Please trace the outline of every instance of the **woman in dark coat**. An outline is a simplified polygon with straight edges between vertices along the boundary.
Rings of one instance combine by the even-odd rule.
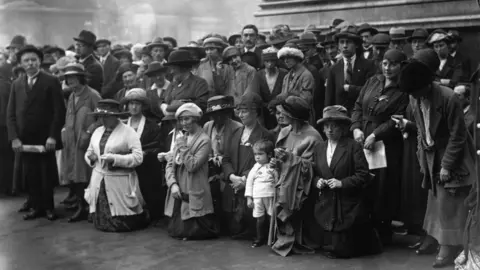
[[[140,137],[140,141],[142,145],[143,156],[143,160],[142,164],[135,168],[138,175],[140,188],[151,220],[156,221],[163,216],[165,194],[161,181],[161,170],[159,170],[160,163],[157,158],[157,154],[159,153],[161,144],[160,129],[156,122],[151,119],[147,119],[143,114],[149,103],[145,91],[139,88],[135,88],[128,91],[125,97],[122,101],[126,106],[131,116],[127,119],[127,125],[133,128]]]
[[[318,121],[326,135],[328,141],[318,144],[315,150],[315,159],[314,166],[315,174],[318,180],[314,181],[316,199],[314,213],[318,226],[325,231],[323,244],[326,256],[333,258],[345,258],[362,255],[377,253],[381,251],[381,244],[373,228],[366,205],[366,187],[370,179],[367,162],[364,154],[362,145],[347,136],[351,121],[347,114],[347,110],[343,106],[335,105],[324,108],[323,118]]]
[[[389,244],[392,238],[391,223],[399,205],[399,194],[401,175],[401,155],[403,148],[401,135],[395,127],[395,122],[391,119],[391,115],[404,115],[408,102],[408,96],[398,89],[398,78],[401,68],[401,62],[406,60],[406,55],[398,50],[392,49],[385,53],[382,64],[383,75],[376,75],[370,78],[362,89],[356,102],[352,115],[353,122],[351,129],[354,133],[354,139],[363,144],[365,149],[372,150],[376,142],[383,141],[385,147],[387,163],[387,168],[376,169],[371,171],[375,176],[370,188],[371,198],[375,198],[370,202],[374,224],[380,235],[384,244]]]
[[[13,190],[13,176],[14,164],[15,156],[10,143],[8,136],[6,121],[7,117],[6,116],[8,102],[10,93],[10,89],[11,85],[7,79],[7,78],[0,77],[0,164],[2,164],[0,171],[0,193],[5,194],[11,194]]]
[[[242,122],[244,127],[238,129],[233,133],[229,144],[225,150],[222,165],[225,182],[225,187],[222,194],[222,207],[225,214],[225,225],[229,235],[236,239],[245,239],[252,240],[255,234],[255,220],[252,215],[252,211],[247,206],[244,194],[246,181],[249,172],[255,163],[252,146],[255,142],[261,139],[273,140],[271,134],[263,127],[258,123],[258,116],[263,108],[261,98],[257,94],[249,92],[242,96],[237,108],[239,117]]]

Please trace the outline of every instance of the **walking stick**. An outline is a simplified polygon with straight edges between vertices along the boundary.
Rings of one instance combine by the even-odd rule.
[[[273,170],[275,185],[275,191],[273,199],[273,206],[272,213],[270,217],[269,231],[268,238],[268,245],[272,247],[276,238],[276,230],[277,226],[276,221],[276,215],[277,217],[276,210],[277,192],[276,188],[278,181],[278,174],[276,170],[272,169]]]

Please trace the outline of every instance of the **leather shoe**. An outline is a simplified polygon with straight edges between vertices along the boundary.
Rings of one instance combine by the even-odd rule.
[[[265,241],[260,240],[256,240],[252,243],[251,247],[254,248],[256,248],[264,245],[265,243]]]
[[[434,263],[432,264],[433,268],[441,268],[452,265],[454,264],[455,256],[449,255],[445,257],[443,257],[437,256]]]
[[[413,244],[407,246],[409,247],[407,248],[412,249],[419,249],[422,244],[422,241],[419,241]]]
[[[46,218],[51,221],[53,221],[57,219],[57,217],[53,210],[47,210],[46,213]]]
[[[88,215],[86,211],[82,208],[80,209],[79,209],[66,221],[69,223],[73,223],[88,219]]]
[[[421,247],[416,250],[416,254],[419,255],[430,255],[435,253],[438,252],[439,245],[437,244],[431,244],[426,247]]]
[[[25,212],[29,212],[31,209],[29,202],[27,200],[27,203],[26,201],[18,211],[20,213]]]
[[[33,220],[40,217],[45,216],[45,212],[37,210],[33,210],[31,211],[27,214],[23,216],[23,219],[26,220]]]

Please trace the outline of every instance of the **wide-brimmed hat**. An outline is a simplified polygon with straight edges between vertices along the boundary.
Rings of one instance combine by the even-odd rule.
[[[236,109],[259,109],[263,108],[263,102],[261,97],[256,93],[249,91],[248,91],[240,97],[240,99],[237,105],[236,104]]]
[[[228,37],[228,41],[229,45],[234,46],[235,44],[235,42],[237,38],[241,38],[241,34],[237,33],[235,34],[233,34]]]
[[[16,56],[18,60],[19,61],[20,61],[23,54],[28,53],[35,53],[40,58],[40,62],[43,62],[44,55],[42,51],[33,45],[26,45],[17,52]]]
[[[168,62],[163,65],[168,66],[192,66],[198,63],[199,61],[198,59],[194,59],[191,54],[190,51],[186,50],[179,50],[181,49],[171,52],[168,58]]]
[[[387,34],[383,33],[379,33],[374,36],[373,37],[371,42],[373,46],[385,48],[388,48],[390,44],[391,40],[390,36]]]
[[[348,115],[348,112],[346,108],[340,105],[334,105],[332,106],[328,106],[323,109],[323,116],[321,119],[317,120],[317,124],[321,125],[328,121],[334,121],[343,122],[349,124],[353,123],[352,122],[352,121]]]
[[[357,34],[360,35],[364,32],[370,32],[372,36],[376,35],[378,32],[378,30],[367,23],[363,23],[365,24],[362,24],[358,27]]]
[[[272,46],[279,45],[283,44],[290,40],[294,37],[294,34],[292,33],[274,33],[276,34],[271,34],[268,38],[267,44]]]
[[[226,96],[221,95],[217,96],[214,96],[208,99],[206,113],[211,113],[221,111],[234,109],[235,107],[234,102],[234,98],[231,96]]]
[[[459,31],[455,30],[450,30],[449,29],[448,34],[452,39],[452,40],[456,40],[458,42],[462,42],[463,40],[459,33]]]
[[[392,27],[389,31],[389,36],[390,34],[391,41],[398,41],[405,40],[407,39],[406,35],[406,31],[404,27]]]
[[[153,39],[152,42],[147,45],[148,49],[150,50],[154,47],[162,47],[166,50],[169,49],[169,45],[164,42],[163,38],[159,37],[157,37]]]
[[[167,67],[166,67],[159,62],[157,61],[152,61],[148,66],[147,70],[145,71],[145,75],[149,77],[153,76],[154,74],[162,72],[166,72],[167,71]]]
[[[407,39],[408,42],[412,42],[414,39],[418,39],[427,40],[427,39],[429,36],[429,34],[427,30],[423,28],[419,28],[415,29],[411,36]]]
[[[442,29],[435,29],[430,35],[427,40],[427,43],[431,45],[437,42],[444,41],[448,43],[451,41],[451,36],[449,36],[447,32]]]
[[[277,56],[280,59],[288,57],[298,58],[298,59],[302,60],[304,59],[304,55],[302,51],[296,48],[290,47],[284,47],[278,51]]]
[[[223,63],[228,63],[229,59],[233,57],[239,56],[243,55],[242,54],[240,50],[240,49],[234,46],[229,46],[222,52]]]
[[[81,42],[90,46],[93,46],[94,48],[96,41],[96,36],[93,32],[86,30],[82,30],[76,38],[72,38],[76,41]]]
[[[189,45],[181,47],[177,48],[180,50],[185,50],[189,51],[194,59],[198,59],[198,60],[202,59],[206,57],[206,53],[204,48],[197,45]]]
[[[97,47],[101,45],[102,44],[111,45],[111,41],[107,39],[98,39],[97,41],[96,39],[95,46]]]
[[[303,99],[297,96],[289,96],[278,106],[276,107],[279,109],[281,113],[289,117],[290,118],[302,121],[308,121],[310,117],[310,109],[308,103]]]
[[[300,35],[298,40],[297,43],[300,46],[316,45],[318,42],[314,33],[310,32],[305,32]]]
[[[335,36],[338,32],[336,29],[332,29],[325,33],[325,37],[323,41],[319,43],[323,46],[323,47],[330,44],[336,44]]]
[[[206,38],[203,42],[203,46],[205,49],[208,48],[216,48],[222,50],[228,46],[229,45],[225,43],[222,38],[213,36],[215,37],[210,37]]]
[[[83,65],[79,63],[70,63],[66,65],[64,69],[64,76],[74,75],[81,76],[85,76],[85,69]]]
[[[27,42],[25,37],[21,35],[17,35],[13,37],[10,43],[6,48],[8,49],[15,48],[19,49],[23,48],[26,44]]]
[[[147,98],[146,91],[141,88],[132,88],[125,93],[125,97],[121,100],[121,104],[126,104],[131,101],[136,101],[140,102],[145,105],[149,105],[149,99]]]
[[[409,93],[415,92],[422,89],[432,83],[432,82],[440,64],[440,61],[436,53],[433,49],[427,48],[416,51],[411,60],[410,60],[403,66],[399,76],[399,86],[400,90],[404,92]]]
[[[121,105],[118,101],[111,99],[103,99],[98,102],[97,107],[93,112],[92,112],[88,114],[99,116],[115,116],[119,117],[126,116],[130,113],[126,112],[122,112],[121,109]]]
[[[50,67],[51,70],[64,71],[67,65],[76,62],[76,60],[74,57],[64,56],[62,57],[56,61],[56,63]]]
[[[57,46],[51,46],[47,48],[44,51],[44,53],[49,54],[57,53],[57,51],[60,55],[64,56],[66,55],[66,51],[62,48]]]
[[[339,39],[344,38],[352,40],[357,43],[359,43],[363,40],[362,39],[357,33],[357,29],[358,29],[355,25],[349,24],[344,27],[334,36],[335,40],[336,43],[337,41],[338,43]]]
[[[262,57],[263,61],[274,61],[278,60],[278,56],[277,54],[279,50],[274,47],[268,47],[262,51]]]
[[[195,103],[191,102],[189,102],[182,105],[176,110],[175,114],[175,118],[177,119],[182,116],[202,117],[203,113],[203,112],[200,107],[198,107]]]

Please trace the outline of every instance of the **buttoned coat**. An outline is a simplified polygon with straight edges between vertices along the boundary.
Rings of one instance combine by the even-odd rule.
[[[332,66],[331,70],[330,70],[326,84],[325,101],[325,106],[340,105],[344,106],[350,113],[353,110],[354,104],[362,88],[368,79],[376,73],[376,67],[373,61],[364,59],[362,56],[357,55],[353,68],[352,79],[348,93],[344,88],[345,82],[345,74],[344,72],[345,64],[343,59],[338,60],[336,64]]]
[[[67,109],[65,125],[62,134],[64,148],[62,152],[62,179],[69,183],[87,183],[90,181],[91,173],[91,168],[84,162],[84,156],[90,141],[90,136],[87,132],[88,128],[95,122],[95,118],[90,113],[94,111],[97,106],[98,102],[101,98],[97,91],[85,85],[83,91],[79,97],[77,102],[75,105],[75,93],[71,94],[67,103]]]
[[[207,82],[202,78],[192,74],[190,74],[188,78],[186,78],[181,84],[173,80],[165,91],[165,95],[162,103],[171,104],[172,101],[177,100],[190,100],[198,106],[204,111],[206,110],[207,102],[209,96],[209,92]]]

